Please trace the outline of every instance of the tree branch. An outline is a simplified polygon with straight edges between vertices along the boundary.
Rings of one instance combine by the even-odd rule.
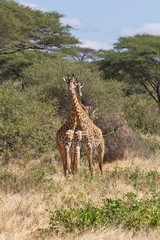
[[[157,104],[158,102],[158,100],[157,99],[152,92],[151,90],[150,92],[150,90],[144,82],[144,81],[139,78],[138,77],[138,81],[142,84],[149,94],[155,101]]]

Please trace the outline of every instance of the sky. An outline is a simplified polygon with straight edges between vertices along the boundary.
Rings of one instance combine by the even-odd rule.
[[[136,34],[142,34],[146,33],[149,34],[160,35],[160,0],[16,0],[16,2],[20,3],[27,6],[44,11],[57,11],[65,16],[61,19],[62,24],[68,24],[75,29],[71,31],[73,35],[83,42],[82,47],[89,47],[97,50],[102,49],[109,49],[113,48],[114,43],[118,41],[119,37],[132,36]]]

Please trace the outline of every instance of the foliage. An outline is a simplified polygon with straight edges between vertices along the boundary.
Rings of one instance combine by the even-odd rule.
[[[0,73],[0,81],[3,82],[9,79],[12,79],[13,81],[18,80],[21,84],[21,89],[23,90],[24,88],[23,75],[22,73],[24,69],[33,64],[33,63],[38,57],[39,56],[38,53],[26,51],[24,51],[22,52],[9,55],[3,55],[3,58],[1,55],[0,62],[1,66]]]
[[[104,58],[100,63],[100,69],[104,72],[105,78],[111,77],[112,78],[117,78],[122,81],[126,80],[133,85],[136,83],[143,87],[144,91],[146,91],[152,98],[156,102],[159,107],[160,105],[160,78],[159,80],[160,72],[160,36],[144,35],[137,35],[133,37],[121,37],[115,45],[114,50],[106,51],[101,51],[103,52],[99,55]]]
[[[15,156],[13,157],[28,156],[32,156],[44,153],[45,152],[50,149],[53,149],[54,143],[55,130],[59,123],[58,118],[55,116],[56,112],[57,105],[56,101],[52,101],[52,103],[41,103],[35,99],[30,94],[26,95],[18,91],[13,88],[9,88],[2,85],[0,89],[0,93],[1,117],[0,125],[1,133],[0,131],[1,139],[1,150],[3,154],[6,158]],[[52,119],[54,115],[54,120]]]
[[[50,216],[49,231],[54,232],[60,233],[81,231],[102,227],[116,226],[120,225],[128,229],[132,229],[139,230],[145,228],[145,229],[159,227],[160,225],[160,207],[159,209],[160,193],[152,193],[151,196],[145,199],[139,199],[136,194],[131,192],[126,194],[123,199],[117,198],[105,198],[101,206],[97,207],[90,203],[88,203],[82,207],[74,208],[67,210],[64,208],[58,209],[53,212],[50,212]]]
[[[145,133],[160,134],[160,127],[159,129],[160,123],[160,117],[159,110],[155,103],[150,100],[149,97],[144,98],[143,94],[135,94],[126,98],[124,102],[124,107],[125,117],[129,125],[130,126],[134,129],[139,129],[143,132]]]
[[[19,4],[14,1],[6,0],[0,0],[1,4],[0,15],[0,23],[1,21],[0,28],[1,33],[0,44],[0,53],[3,54],[13,53],[17,51],[21,51],[25,49],[38,49],[43,50],[47,49],[49,50],[53,50],[53,48],[59,48],[62,46],[67,45],[67,46],[78,43],[77,39],[71,35],[69,25],[65,26],[60,23],[60,18],[64,16],[56,12],[44,12],[27,7]]]
[[[23,81],[23,77],[22,70],[33,63],[33,61],[36,61],[36,56],[43,52],[55,52],[62,58],[67,55],[67,51],[73,46],[79,42],[75,37],[70,34],[71,26],[63,26],[60,19],[64,16],[57,12],[45,12],[27,7],[23,5],[19,4],[14,1],[10,0],[0,0],[1,7],[0,12],[0,29],[1,33],[0,40],[0,52],[1,56],[0,63],[1,67],[0,74],[0,81],[4,81],[8,78],[15,80],[15,79],[19,79],[22,83],[22,90],[25,84]]]
[[[62,49],[62,53],[63,52],[68,55],[68,59],[71,59],[73,61],[79,61],[77,62],[81,61],[84,62],[84,61],[88,62],[89,61],[93,61],[97,59],[97,51],[91,48],[86,48],[75,46],[71,47],[73,48],[65,49],[67,48]]]

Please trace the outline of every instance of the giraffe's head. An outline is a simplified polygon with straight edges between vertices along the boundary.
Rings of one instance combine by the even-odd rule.
[[[77,95],[82,96],[82,92],[81,90],[83,86],[83,84],[81,84],[79,80],[74,75],[70,76],[68,74],[68,76],[63,78],[63,79],[67,84],[69,91],[71,91],[72,94],[76,94]]]

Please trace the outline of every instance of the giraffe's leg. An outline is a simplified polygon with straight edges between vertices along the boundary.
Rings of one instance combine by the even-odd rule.
[[[63,166],[64,173],[65,177],[67,173],[66,164],[65,151],[64,147],[62,147],[57,141],[57,148],[60,154]]]
[[[79,172],[78,171],[80,167],[80,147],[81,146],[77,145],[74,152],[75,153],[74,160],[74,166],[75,172]]]
[[[88,146],[86,148],[86,153],[88,161],[89,167],[89,169],[91,173],[92,176],[93,174],[93,152],[92,147]]]
[[[104,147],[104,142],[103,140],[97,148],[97,155],[99,162],[99,168],[102,176],[103,172],[103,168],[102,170],[103,166],[103,161],[104,153],[105,145]]]
[[[74,149],[73,146],[70,150],[71,164],[71,170],[72,174],[74,174],[75,164],[75,158]]]
[[[65,148],[65,152],[64,153],[66,161],[65,162],[66,166],[65,164],[66,174],[67,176],[67,173],[71,173],[71,160],[70,151],[70,147],[68,146],[66,147]]]
[[[95,166],[95,162],[96,154],[95,149],[93,149],[92,156],[93,160],[92,161],[93,166]]]
[[[75,148],[72,149],[71,154],[71,172],[74,174],[78,171],[79,167],[79,149],[78,151],[76,146]]]
[[[62,159],[64,172],[65,178],[67,175],[67,174],[71,172],[71,161],[69,148],[68,147],[66,148],[61,148],[61,150],[60,154]]]
[[[73,147],[74,151],[73,149],[74,153],[74,171],[77,173],[80,167],[80,153],[81,145],[82,135],[82,131],[80,130],[76,130],[74,136],[74,145]]]

